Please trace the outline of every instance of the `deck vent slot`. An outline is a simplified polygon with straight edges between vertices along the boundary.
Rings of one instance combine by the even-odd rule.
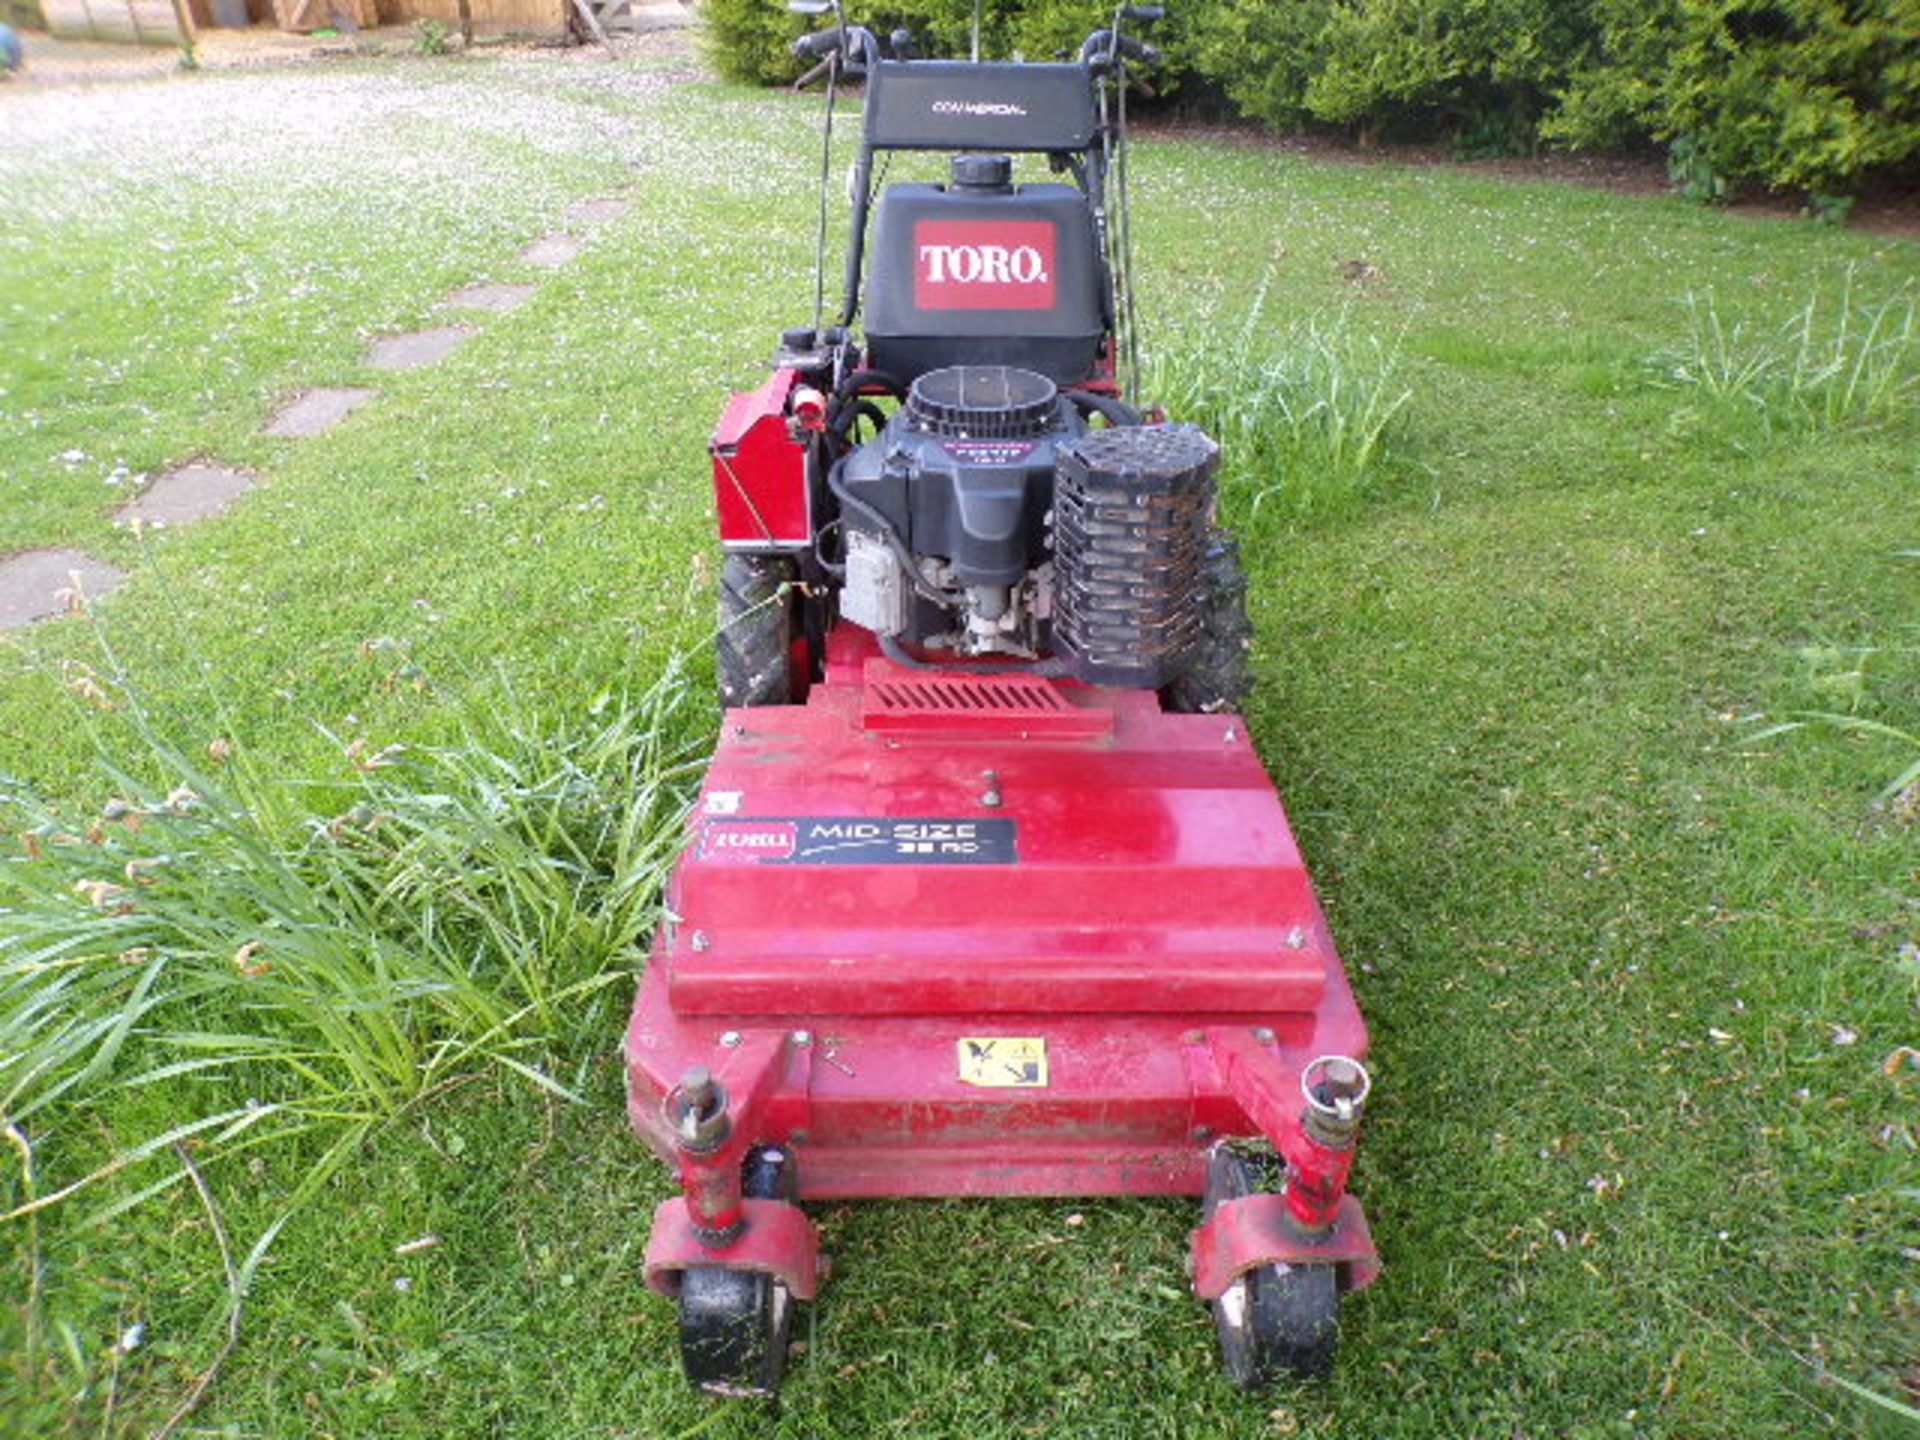
[[[869,730],[890,731],[967,730],[1036,735],[1085,736],[1107,733],[1113,725],[1109,708],[1074,705],[1055,684],[1039,677],[950,675],[936,678],[900,678],[896,670],[890,675],[870,673],[865,676],[862,727]]]

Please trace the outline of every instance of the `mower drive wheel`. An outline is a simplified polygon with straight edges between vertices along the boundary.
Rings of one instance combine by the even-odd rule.
[[[718,677],[723,707],[788,704],[796,699],[792,587],[799,577],[795,562],[787,557],[734,552],[726,557],[721,570],[717,648]]]
[[[1324,1377],[1333,1367],[1338,1342],[1339,1292],[1337,1275],[1332,1265],[1278,1265],[1261,1266],[1242,1275],[1216,1300],[1210,1302],[1226,1371],[1238,1387],[1257,1391],[1282,1378],[1309,1379]],[[1226,1200],[1278,1190],[1284,1172],[1280,1160],[1272,1154],[1218,1147],[1210,1155],[1203,1220]]]
[[[1188,669],[1161,690],[1163,707],[1171,713],[1194,714],[1241,710],[1253,688],[1249,654],[1253,633],[1247,609],[1247,582],[1235,538],[1217,530],[1211,537],[1201,573],[1205,596],[1201,636]]]

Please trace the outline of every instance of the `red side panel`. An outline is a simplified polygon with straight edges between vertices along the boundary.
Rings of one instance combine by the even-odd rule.
[[[719,529],[722,541],[732,546],[793,547],[811,545],[812,534],[805,445],[794,437],[786,411],[796,372],[780,368],[757,390],[732,395],[711,443]]]

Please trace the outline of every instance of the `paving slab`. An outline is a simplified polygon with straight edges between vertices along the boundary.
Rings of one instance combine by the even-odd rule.
[[[557,268],[571,262],[579,253],[582,247],[579,239],[570,235],[556,232],[540,238],[520,252],[519,258],[522,263],[549,268]]]
[[[419,368],[439,362],[476,333],[472,326],[455,325],[381,337],[370,343],[365,363],[372,368],[399,371]]]
[[[258,483],[255,476],[249,471],[209,461],[195,461],[158,475],[141,493],[115,513],[120,524],[136,521],[149,525],[166,526],[191,524],[223,513],[232,503]]]
[[[490,283],[476,283],[452,292],[442,303],[450,308],[504,312],[516,309],[532,298],[538,287],[532,284]]]
[[[72,610],[79,595],[91,600],[108,593],[127,580],[125,571],[80,549],[57,548],[28,551],[0,560],[0,629],[13,629]]]
[[[302,391],[278,408],[263,429],[265,435],[282,438],[306,438],[323,433],[336,425],[355,409],[376,397],[379,392],[371,388],[321,387]]]
[[[567,220],[572,223],[585,226],[596,226],[606,224],[623,216],[631,207],[631,201],[612,198],[592,198],[573,203],[564,212]]]

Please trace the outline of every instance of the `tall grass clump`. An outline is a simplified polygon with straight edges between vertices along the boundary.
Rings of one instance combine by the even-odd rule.
[[[1148,392],[1175,419],[1199,424],[1217,439],[1223,450],[1222,489],[1246,499],[1254,512],[1267,505],[1292,518],[1339,509],[1370,488],[1384,470],[1391,438],[1412,392],[1399,380],[1399,348],[1356,330],[1345,308],[1331,317],[1310,317],[1278,330],[1264,320],[1271,280],[1266,278],[1241,322],[1214,326],[1207,315],[1192,330],[1149,357]]]
[[[1883,699],[1877,706],[1886,719],[1862,712],[1870,703],[1869,666],[1884,666],[1904,659],[1911,667],[1920,650],[1912,647],[1867,646],[1842,649],[1828,646],[1808,646],[1800,652],[1815,689],[1829,705],[1837,702],[1845,707],[1795,710],[1789,716],[1749,736],[1751,742],[1809,729],[1857,736],[1891,745],[1901,768],[1890,777],[1877,798],[1882,803],[1891,803],[1904,819],[1920,819],[1920,711],[1911,720]]]
[[[500,1070],[562,1094],[582,1036],[600,1033],[654,923],[700,763],[687,683],[675,666],[634,698],[606,698],[566,721],[542,718],[509,694],[473,708],[451,744],[421,749],[348,745],[339,777],[283,780],[226,738],[188,747],[162,735],[129,687],[89,676],[95,703],[120,709],[140,743],[126,766],[102,753],[99,772],[110,789],[88,814],[66,813],[18,783],[0,783],[0,819],[13,837],[0,871],[0,1131],[58,1142],[92,1108],[128,1087],[173,1085],[180,1120],[164,1133],[139,1136],[28,1202],[37,1209],[194,1137],[203,1156],[305,1134],[324,1142],[305,1187],[315,1185],[369,1133],[463,1076]],[[142,1192],[123,1185],[115,1209],[182,1178],[178,1169]]]
[[[1759,416],[1770,429],[1815,428],[1883,424],[1910,414],[1920,405],[1920,317],[1910,285],[1877,303],[1858,296],[1850,270],[1836,301],[1826,303],[1817,289],[1798,312],[1771,330],[1723,318],[1713,292],[1687,295],[1688,337],[1681,347],[1658,356],[1653,363],[1663,383],[1698,392],[1711,400]]]

